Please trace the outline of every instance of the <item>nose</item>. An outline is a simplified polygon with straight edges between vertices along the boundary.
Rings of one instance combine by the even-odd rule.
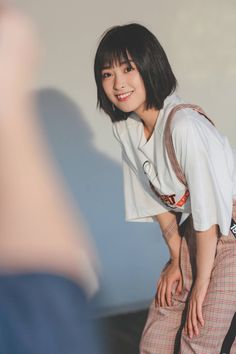
[[[116,74],[118,75],[115,75],[115,77],[113,85],[114,90],[118,91],[123,88],[125,87],[125,83],[124,76],[120,74]]]

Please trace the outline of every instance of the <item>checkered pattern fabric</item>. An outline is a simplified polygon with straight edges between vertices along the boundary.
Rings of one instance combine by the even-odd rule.
[[[190,216],[184,223],[179,231],[182,237],[181,242],[180,264],[183,277],[183,292],[178,296],[173,293],[173,305],[169,307],[155,307],[155,302],[153,301],[150,307],[146,324],[142,336],[140,346],[140,354],[220,354],[223,341],[230,326],[233,317],[236,311],[236,239],[230,231],[229,236],[222,236],[218,238],[217,249],[208,291],[203,304],[203,315],[205,322],[205,326],[201,328],[199,336],[195,336],[191,339],[183,333],[182,329],[185,322],[188,300],[196,272],[196,263],[195,256],[196,252],[195,237],[193,227],[192,217]],[[236,340],[231,349],[230,354],[236,354]]]

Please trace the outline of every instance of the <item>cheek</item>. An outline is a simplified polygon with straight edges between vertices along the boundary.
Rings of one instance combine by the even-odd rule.
[[[141,96],[145,99],[146,99],[146,91],[143,81],[141,80],[139,84],[139,92]]]
[[[109,82],[108,83],[108,79],[106,82],[105,80],[102,84],[103,89],[107,97],[110,97],[111,95],[111,86]]]
[[[139,74],[137,77],[136,75],[135,81],[136,87],[138,87],[139,94],[143,96],[144,97],[146,97],[146,91],[142,77]]]

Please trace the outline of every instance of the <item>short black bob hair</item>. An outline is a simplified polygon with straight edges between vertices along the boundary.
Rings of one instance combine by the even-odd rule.
[[[111,66],[115,63],[120,63],[124,60],[128,62],[128,53],[134,62],[143,80],[146,92],[146,109],[153,108],[160,110],[163,106],[165,98],[173,92],[177,86],[177,82],[165,53],[162,47],[157,39],[148,29],[141,25],[136,23],[132,23],[126,25],[113,27],[107,30],[103,35],[99,44],[95,57],[94,68],[95,78],[97,86],[97,106],[108,114],[113,122],[127,119],[130,113],[124,112],[117,108],[113,109],[112,104],[108,99],[102,87],[102,70],[106,65]]]

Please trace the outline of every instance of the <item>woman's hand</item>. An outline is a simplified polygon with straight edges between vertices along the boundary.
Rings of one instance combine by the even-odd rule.
[[[172,299],[173,285],[176,283],[175,293],[180,294],[182,290],[182,283],[183,285],[181,271],[179,265],[179,260],[170,260],[165,268],[162,272],[159,280],[157,284],[157,291],[155,297],[155,303],[156,307],[157,305],[161,307],[166,306],[171,306],[172,304]]]
[[[188,309],[186,321],[184,329],[186,335],[189,335],[189,338],[192,339],[193,335],[198,335],[199,333],[199,323],[203,328],[204,324],[204,320],[202,312],[202,307],[207,291],[209,283],[210,280],[200,280],[196,279],[195,283],[192,290],[188,306]]]

